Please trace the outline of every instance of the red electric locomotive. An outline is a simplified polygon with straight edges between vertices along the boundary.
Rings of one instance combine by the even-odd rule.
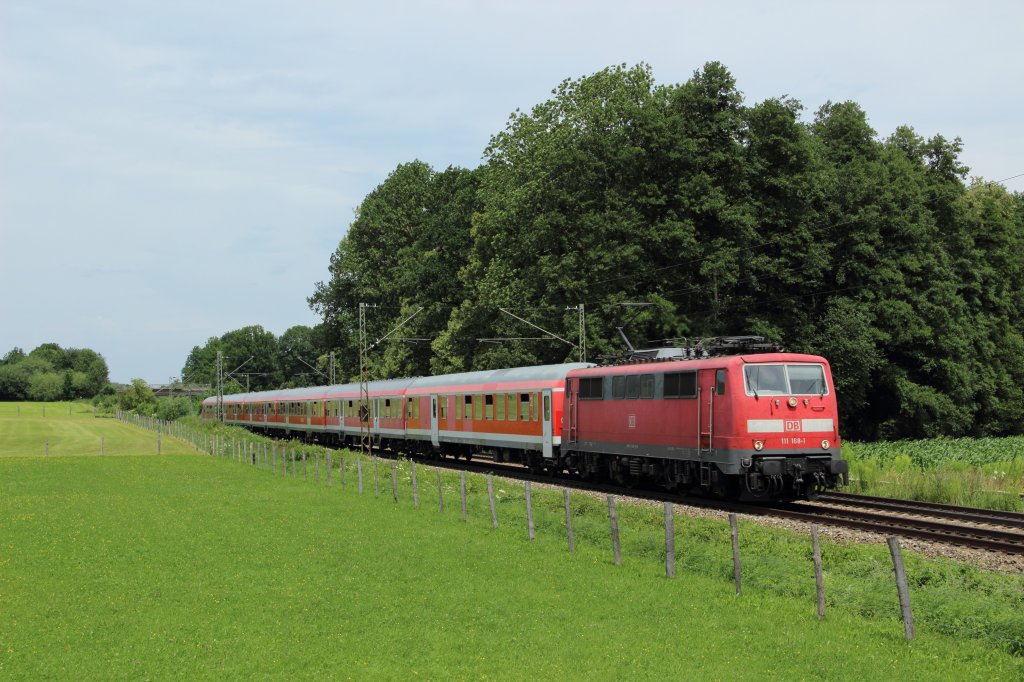
[[[568,376],[566,418],[563,425],[562,466],[588,476],[608,472],[615,481],[627,484],[646,478],[670,488],[699,489],[724,497],[784,498],[809,497],[846,479],[847,463],[841,459],[836,400],[827,360],[817,356],[787,353],[770,353],[637,363],[572,371]]]

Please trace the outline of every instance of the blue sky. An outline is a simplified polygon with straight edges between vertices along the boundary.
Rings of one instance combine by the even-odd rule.
[[[317,323],[306,303],[360,202],[397,164],[421,158],[435,167],[476,166],[491,135],[501,130],[510,113],[545,100],[557,83],[621,63],[648,62],[660,84],[684,81],[705,62],[718,59],[732,71],[749,103],[784,94],[800,99],[810,114],[825,101],[856,100],[881,136],[906,123],[923,135],[961,136],[972,175],[997,180],[1024,173],[1024,57],[1019,46],[1024,4],[1017,2],[557,2],[241,2],[3,1],[0,5],[0,352],[50,341],[104,353],[116,382],[138,377],[157,383],[178,375],[191,347],[234,328],[257,323],[278,334],[295,324]],[[1011,190],[1024,191],[1024,176],[1005,182]]]

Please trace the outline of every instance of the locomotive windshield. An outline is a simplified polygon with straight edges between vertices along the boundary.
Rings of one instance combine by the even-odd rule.
[[[823,367],[817,364],[753,364],[745,366],[745,382],[748,395],[825,395],[827,391]]]

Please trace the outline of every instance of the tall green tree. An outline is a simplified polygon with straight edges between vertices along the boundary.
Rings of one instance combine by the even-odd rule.
[[[323,317],[323,330],[330,350],[335,350],[341,369],[339,376],[358,377],[358,309],[361,302],[373,306],[366,312],[369,341],[381,338],[420,307],[425,309],[394,335],[403,339],[427,339],[422,342],[391,341],[374,350],[370,364],[374,376],[422,375],[431,371],[430,339],[445,326],[452,307],[464,298],[456,275],[465,264],[470,242],[470,219],[477,201],[475,173],[454,167],[438,173],[421,161],[401,165],[361,203],[356,217],[331,258],[329,281],[318,283],[308,303]]]

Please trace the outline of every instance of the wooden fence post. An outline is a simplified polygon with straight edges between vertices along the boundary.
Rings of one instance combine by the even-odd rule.
[[[492,475],[488,473],[487,478],[487,486],[490,509],[492,520],[492,528],[498,528],[498,523],[496,513],[495,501],[494,497]]]
[[[568,552],[573,553],[575,549],[575,543],[572,518],[571,514],[570,497],[569,489],[563,489],[563,499],[565,511],[565,521],[568,545]]]
[[[607,495],[608,506],[615,563],[617,565],[621,565],[621,553],[616,505],[616,501],[614,495]]]
[[[362,460],[361,457],[357,456],[357,462],[358,484],[358,491],[361,495],[363,491],[363,477],[361,463]]]
[[[161,455],[161,436],[159,432],[157,434],[157,455]]]
[[[532,496],[531,485],[528,480],[525,484],[525,495],[528,529],[528,537],[531,541],[535,539],[535,530],[532,509]]]
[[[105,438],[102,434],[101,436],[100,449],[100,454],[103,455],[105,454]]]
[[[394,503],[397,504],[398,500],[397,491],[397,461],[392,459],[391,464],[392,494]]]
[[[308,481],[308,457],[306,452],[300,448],[300,452],[302,459],[303,465],[303,469],[304,481]]]
[[[666,576],[670,578],[675,577],[676,571],[675,537],[674,524],[674,509],[673,504],[669,502],[664,502],[665,531],[666,553]]]
[[[811,524],[810,531],[812,542],[813,558],[815,574],[817,605],[817,610],[818,618],[821,619],[825,617],[825,602],[822,563],[817,525]]]
[[[277,474],[277,444],[276,442],[272,444],[272,472],[275,477]]]
[[[467,521],[466,494],[466,475],[463,469],[460,473],[460,488],[461,504],[462,520]]]
[[[328,449],[326,452],[327,462],[327,482],[329,487],[332,486],[332,477],[333,459],[331,450]]]
[[[436,472],[437,483],[439,502],[439,512],[443,512],[444,508],[443,499],[443,491],[439,469]]]
[[[736,513],[730,513],[729,518],[731,530],[732,546],[734,569],[734,577],[737,595],[741,594],[741,568],[738,539],[738,527]]]
[[[908,641],[912,641],[915,636],[908,584],[898,537],[888,537],[887,541],[893,561],[900,605],[905,628],[905,636]]]
[[[339,466],[341,483],[343,487],[346,486],[346,460],[344,454],[344,452],[340,452],[340,459]]]
[[[378,457],[374,456],[373,459],[374,471],[374,475],[375,497],[379,497],[379,461]]]
[[[412,482],[413,494],[414,508],[419,508],[419,502],[417,481],[416,466],[416,462],[413,460],[411,463],[411,468]]]

